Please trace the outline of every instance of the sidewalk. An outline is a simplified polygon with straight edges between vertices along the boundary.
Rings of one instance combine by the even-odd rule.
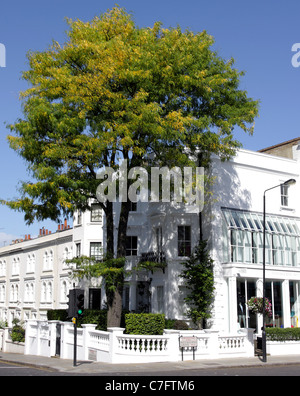
[[[183,370],[187,370],[186,376],[191,375],[189,371],[194,369],[209,368],[242,367],[276,365],[300,364],[300,355],[278,356],[268,356],[266,363],[262,362],[260,357],[257,356],[248,358],[228,358],[213,360],[213,359],[189,361],[170,362],[135,364],[115,364],[87,361],[77,361],[76,367],[73,367],[73,361],[65,359],[28,355],[0,352],[0,361],[14,363],[29,365],[36,367],[58,371],[67,373],[97,373],[101,375],[107,374],[108,376],[119,375],[125,375],[129,373],[136,373],[136,375],[147,375],[147,373],[155,372],[159,372],[163,377],[164,373],[172,371],[172,375],[176,375],[176,371]]]

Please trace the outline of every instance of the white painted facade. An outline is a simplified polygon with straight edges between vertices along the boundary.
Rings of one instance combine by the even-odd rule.
[[[233,160],[221,163],[217,157],[213,159],[211,173],[214,178],[213,193],[202,214],[204,238],[208,240],[209,248],[214,259],[215,301],[213,316],[209,323],[211,329],[221,332],[235,334],[240,327],[254,327],[259,331],[261,326],[246,308],[245,301],[254,295],[262,296],[262,275],[261,252],[263,197],[264,190],[280,184],[292,178],[298,182],[283,193],[279,187],[267,192],[267,220],[273,224],[274,230],[269,229],[267,253],[269,258],[266,266],[267,294],[274,304],[274,312],[269,324],[287,327],[297,324],[300,316],[300,205],[298,200],[300,189],[300,163],[296,157],[298,151],[293,149],[295,160],[241,149]],[[66,296],[74,281],[69,278],[69,269],[63,262],[68,252],[68,256],[98,254],[105,243],[104,220],[100,217],[92,220],[90,212],[75,215],[72,228],[0,248],[0,319],[10,322],[15,317],[22,319],[44,319],[47,309],[66,308]],[[181,204],[151,203],[138,202],[136,210],[130,213],[128,228],[128,269],[143,257],[158,257],[157,253],[168,262],[166,269],[133,274],[126,281],[123,301],[124,307],[132,311],[163,312],[167,318],[185,319],[184,297],[187,289],[179,275],[187,253],[195,247],[199,239],[199,214],[196,207]],[[100,289],[97,281],[92,284],[84,283],[86,309],[92,305],[90,291]],[[282,223],[286,230],[276,231],[274,222]],[[45,252],[49,254],[48,267],[44,267]],[[101,305],[105,304],[105,292],[101,289]],[[234,216],[239,223],[230,224],[230,216]],[[249,225],[255,218],[257,223],[252,230]],[[243,311],[238,310],[242,300]]]
[[[283,197],[280,186],[266,192],[266,221],[268,228],[266,246],[266,275],[267,289],[266,296],[271,300],[273,307],[273,316],[267,322],[271,326],[283,327],[298,326],[300,291],[299,219],[300,215],[299,197],[300,189],[299,181],[300,163],[297,159],[290,159],[244,150],[240,150],[236,157],[228,163],[222,163],[215,158],[211,174],[216,177],[214,191],[216,200],[211,206],[210,219],[206,218],[210,225],[209,238],[212,255],[215,261],[215,281],[216,291],[215,310],[213,324],[214,328],[234,333],[240,326],[253,327],[260,331],[262,319],[260,315],[251,315],[244,302],[253,296],[262,296],[262,275],[263,229],[262,225],[263,213],[263,195],[265,190],[276,186],[290,179],[296,179],[296,184],[288,188],[288,197]],[[243,311],[237,307],[242,300]]]
[[[43,230],[39,237],[35,239],[26,239],[0,249],[0,316],[2,320],[6,320],[10,324],[14,318],[23,319],[41,319],[46,318],[47,309],[57,308],[66,302],[66,296],[69,288],[68,269],[64,263],[64,259],[72,256],[72,229],[67,229],[51,234],[43,235]]]

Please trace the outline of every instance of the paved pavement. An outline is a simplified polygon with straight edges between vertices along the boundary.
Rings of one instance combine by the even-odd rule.
[[[63,359],[52,357],[47,357],[28,355],[0,352],[0,362],[10,362],[42,368],[46,368],[61,372],[70,373],[92,373],[102,375],[106,374],[112,376],[117,373],[123,375],[130,373],[136,373],[136,375],[143,375],[150,372],[159,372],[163,377],[164,373],[172,371],[172,375],[176,375],[176,371],[183,370],[187,370],[186,375],[190,375],[189,370],[200,369],[234,367],[246,367],[278,365],[300,364],[300,355],[278,356],[267,356],[267,362],[264,363],[259,356],[247,358],[228,358],[200,360],[191,360],[175,362],[168,362],[136,364],[116,364],[88,361],[77,361],[77,365],[73,367],[73,360]]]

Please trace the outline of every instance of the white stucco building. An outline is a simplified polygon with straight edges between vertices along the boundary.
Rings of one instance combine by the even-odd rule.
[[[273,188],[265,193],[266,203],[266,296],[272,303],[272,318],[267,318],[267,325],[281,327],[298,326],[300,293],[299,285],[300,277],[300,233],[299,204],[300,182],[299,177],[300,163],[295,155],[293,159],[244,150],[240,150],[236,157],[228,163],[220,163],[216,158],[211,172],[216,176],[215,191],[216,200],[211,206],[210,221],[207,217],[212,254],[215,261],[216,300],[215,304],[214,327],[235,333],[237,326],[261,329],[262,323],[256,323],[261,315],[252,315],[245,303],[251,296],[262,296],[263,229],[263,199],[264,191]],[[290,179],[296,179],[296,184],[289,187],[283,187],[279,185]]]
[[[246,301],[255,296],[262,296],[263,228],[263,197],[265,190],[272,188],[266,194],[266,296],[272,303],[272,317],[267,319],[268,326],[297,327],[300,316],[300,212],[299,198],[300,190],[300,155],[298,159],[298,138],[277,146],[275,153],[273,148],[258,152],[241,149],[231,161],[221,162],[217,157],[213,158],[210,174],[215,178],[211,196],[202,213],[203,233],[214,261],[215,301],[212,319],[209,322],[209,326],[219,331],[234,333],[241,327],[252,327],[259,331],[262,325],[260,315],[253,315],[247,308]],[[164,312],[166,317],[183,319],[185,310],[184,297],[187,290],[179,274],[182,269],[180,263],[186,258],[183,252],[192,251],[199,239],[199,216],[196,208],[178,204],[160,204],[146,204],[143,210],[137,211],[135,215],[142,227],[133,222],[128,231],[128,235],[135,235],[139,254],[150,252],[162,251],[168,265],[164,273],[160,270],[148,275],[149,285],[149,304],[152,312]],[[139,303],[134,300],[136,284],[133,278],[130,288],[129,308],[133,309]],[[279,185],[290,179],[295,179],[296,184],[285,188]]]
[[[277,186],[266,193],[267,230],[266,239],[266,296],[272,301],[273,313],[267,324],[275,326],[297,326],[300,315],[300,214],[299,196],[300,190],[300,160],[298,156],[298,139],[261,152],[239,150],[235,158],[227,162],[222,162],[217,158],[213,158],[210,171],[215,180],[211,196],[202,213],[204,239],[208,239],[208,245],[214,262],[215,300],[212,319],[208,322],[210,327],[221,332],[236,333],[239,327],[252,327],[259,329],[261,325],[256,317],[249,312],[245,303],[251,296],[262,296],[263,196],[265,190]],[[69,269],[64,262],[64,258],[80,255],[100,256],[105,245],[105,234],[102,229],[106,221],[96,205],[92,213],[75,214],[72,229],[64,225],[58,232],[29,239],[0,249],[0,319],[6,319],[10,322],[14,317],[44,319],[47,309],[66,308],[66,296],[74,281],[69,278]],[[125,309],[137,311],[163,312],[167,318],[184,319],[186,287],[179,275],[182,269],[181,264],[199,241],[199,215],[197,207],[183,204],[150,203],[138,202],[130,213],[127,235],[127,248],[128,268],[141,259],[165,260],[168,267],[153,272],[145,271],[138,274],[134,273],[126,280],[123,301]],[[105,303],[105,293],[96,281],[93,285],[84,283],[86,308],[98,308]],[[296,184],[287,188],[278,186],[288,179],[296,179]]]

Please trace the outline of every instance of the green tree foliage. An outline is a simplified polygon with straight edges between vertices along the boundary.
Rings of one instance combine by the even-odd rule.
[[[13,342],[25,342],[25,330],[23,326],[23,323],[18,319],[14,319],[13,322],[13,326],[11,330],[11,338]]]
[[[207,249],[207,245],[206,241],[201,241],[191,256],[187,261],[181,264],[185,267],[180,275],[185,281],[186,286],[188,289],[188,294],[185,300],[188,306],[188,310],[187,314],[196,325],[200,327],[202,321],[211,317],[211,311],[214,299],[214,285],[213,266],[213,262]]]
[[[237,126],[252,134],[254,120],[258,112],[258,103],[247,96],[246,92],[239,89],[241,73],[235,69],[233,59],[226,61],[211,49],[213,38],[205,32],[195,33],[177,28],[164,29],[159,22],[151,28],[138,28],[129,14],[122,8],[116,7],[89,22],[68,19],[69,28],[67,40],[63,45],[54,41],[46,51],[28,53],[29,69],[23,73],[23,79],[28,82],[29,88],[22,93],[23,107],[23,117],[10,126],[9,145],[27,162],[31,180],[22,182],[19,199],[1,201],[15,210],[24,212],[27,223],[48,218],[55,220],[70,215],[77,209],[89,210],[89,198],[96,198],[96,192],[99,181],[96,177],[98,169],[106,165],[117,170],[119,161],[123,159],[128,160],[128,169],[138,166],[150,167],[154,158],[156,165],[177,166],[197,166],[186,153],[193,154],[197,150],[208,159],[210,153],[219,154],[223,160],[234,154],[236,148],[240,146],[233,136],[233,128]],[[111,256],[124,257],[126,253],[126,232],[130,204],[123,201],[119,222],[114,224],[112,202],[101,202],[107,221],[107,253]],[[114,226],[118,229],[116,254],[113,247]],[[121,301],[118,295],[118,308]]]

